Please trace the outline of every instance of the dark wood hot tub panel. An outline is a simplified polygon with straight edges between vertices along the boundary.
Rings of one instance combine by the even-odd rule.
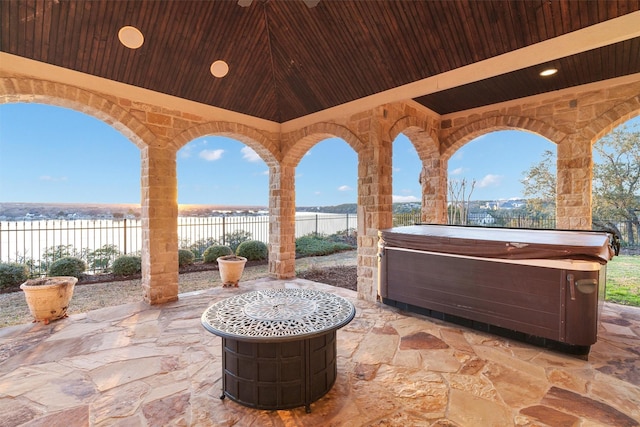
[[[562,272],[558,270],[453,257],[424,253],[395,250],[388,248],[385,253],[387,268],[386,276],[389,299],[505,328],[517,330],[534,335],[559,340],[559,332],[562,321],[560,305],[562,297]]]

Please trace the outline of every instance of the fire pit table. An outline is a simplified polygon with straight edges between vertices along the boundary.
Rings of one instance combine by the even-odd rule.
[[[223,392],[221,399],[228,397],[234,401],[249,407],[273,410],[305,406],[306,411],[310,413],[310,404],[324,395],[332,388],[337,376],[336,353],[336,331],[351,321],[355,315],[354,305],[344,298],[329,293],[306,289],[267,289],[238,295],[216,302],[204,312],[201,319],[203,325],[209,332],[222,337]]]

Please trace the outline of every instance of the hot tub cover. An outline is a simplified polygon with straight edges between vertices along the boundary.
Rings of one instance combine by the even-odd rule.
[[[440,225],[430,225],[409,226],[380,230],[379,234],[385,246],[434,252],[490,258],[517,259],[576,259],[594,261],[605,264],[615,256],[612,234],[607,232],[527,229]]]

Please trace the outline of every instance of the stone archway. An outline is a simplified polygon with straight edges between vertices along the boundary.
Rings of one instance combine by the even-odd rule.
[[[177,151],[194,139],[209,135],[225,136],[236,140],[246,145],[255,151],[267,165],[269,169],[269,241],[268,245],[269,267],[270,276],[280,279],[291,278],[295,273],[294,265],[295,255],[295,241],[291,243],[289,227],[284,226],[283,218],[289,216],[285,213],[286,201],[283,197],[282,181],[283,167],[280,161],[280,152],[278,148],[277,140],[273,136],[269,137],[257,129],[237,123],[227,122],[207,122],[189,128],[178,135],[172,141]],[[295,231],[295,222],[293,226]]]
[[[282,164],[282,171],[283,187],[288,195],[286,208],[282,211],[287,213],[288,222],[283,216],[283,227],[288,227],[289,232],[287,241],[291,242],[294,255],[295,253],[295,170],[300,161],[309,149],[322,140],[330,138],[339,138],[346,142],[358,155],[358,203],[357,218],[358,226],[357,230],[358,252],[358,288],[359,296],[368,299],[376,298],[368,291],[362,292],[361,287],[362,280],[371,281],[373,276],[371,263],[362,262],[365,257],[371,257],[375,252],[375,242],[367,235],[372,233],[367,226],[369,219],[361,204],[361,200],[372,191],[370,187],[373,183],[367,177],[367,169],[371,156],[371,150],[364,141],[348,128],[340,124],[323,122],[310,126],[291,134],[287,135]]]
[[[280,154],[279,149],[275,141],[256,129],[245,125],[231,122],[206,122],[189,128],[182,132],[173,139],[172,143],[177,150],[197,138],[209,135],[226,136],[237,140],[253,149],[265,162],[270,167],[278,163]]]
[[[462,127],[450,133],[445,137],[440,139],[440,152],[444,159],[448,160],[457,150],[472,140],[480,136],[494,131],[505,130],[517,130],[531,132],[539,135],[557,144],[564,140],[568,136],[565,133],[543,121],[538,119],[528,117],[516,116],[492,116],[469,123]]]
[[[419,180],[421,187],[421,221],[429,223],[446,223],[446,194],[447,190],[446,161],[442,160],[438,147],[437,132],[423,119],[419,119],[413,116],[404,116],[396,121],[391,127],[389,132],[391,139],[395,140],[401,132],[411,141],[422,163],[422,169],[419,176]]]
[[[171,150],[167,150],[164,141],[157,136],[150,125],[150,119],[146,112],[137,115],[130,100],[104,97],[98,93],[92,92],[62,83],[48,82],[25,78],[1,78],[0,83],[0,103],[19,102],[31,103],[35,102],[67,108],[87,114],[100,120],[115,128],[141,150],[141,200],[142,226],[142,277],[143,299],[150,304],[159,304],[177,299],[178,283],[177,256],[177,245],[173,252],[171,242],[177,242],[177,230],[174,230],[175,236],[167,231],[167,219],[170,215],[172,206],[163,203],[173,195],[172,174],[165,174],[166,167],[171,161]]]
[[[98,94],[61,83],[53,82],[43,82],[39,80],[23,78],[6,78],[0,78],[0,104],[11,103],[39,103],[71,109],[86,114],[104,122],[117,130],[140,149],[155,140],[155,136],[146,125],[129,112],[126,107],[118,104]]]
[[[326,122],[322,122],[304,128],[288,135],[284,138],[282,162],[293,167],[297,166],[299,162],[309,149],[322,140],[335,137],[342,139],[358,154],[364,150],[365,144],[348,128],[339,124]]]
[[[639,115],[640,115],[640,94],[608,110],[594,120],[580,132],[580,139],[591,141],[592,144],[621,124]]]

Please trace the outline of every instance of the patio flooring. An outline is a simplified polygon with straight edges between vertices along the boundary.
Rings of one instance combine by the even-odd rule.
[[[150,307],[142,303],[106,308],[45,324],[28,324],[0,329],[0,426],[446,426],[640,426],[640,309],[605,303],[597,342],[591,349],[588,361],[358,299],[353,291],[299,279],[284,281],[262,279],[240,284],[240,288],[219,288],[180,296],[179,302]],[[228,399],[221,400],[221,339],[206,331],[200,324],[200,315],[211,303],[234,294],[269,287],[292,287],[311,288],[336,293],[353,301],[357,311],[354,321],[338,331],[338,379],[329,393],[311,405],[311,414],[303,409],[269,411],[247,408]]]

